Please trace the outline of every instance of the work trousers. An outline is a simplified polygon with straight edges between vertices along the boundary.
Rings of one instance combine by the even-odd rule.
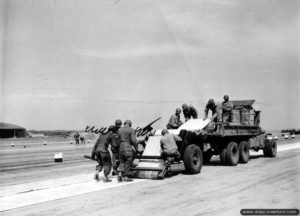
[[[100,173],[101,172],[103,168],[104,175],[107,177],[110,173],[112,166],[111,158],[109,152],[100,152],[96,155],[97,157],[98,165],[96,167],[96,171],[97,169]]]
[[[112,151],[112,161],[113,171],[117,171],[117,170],[119,163],[119,151]]]
[[[168,152],[164,152],[164,150],[161,154],[161,155],[163,159],[163,160],[171,162],[174,160],[172,159],[179,160],[181,155],[179,151],[178,150],[172,153]]]
[[[133,161],[133,151],[131,150],[122,150],[124,151],[120,151],[119,155],[119,159],[120,163],[118,169],[119,172],[123,172],[125,177],[127,175],[130,173],[130,168]]]

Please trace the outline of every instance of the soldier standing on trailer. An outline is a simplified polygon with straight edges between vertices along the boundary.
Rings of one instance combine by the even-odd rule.
[[[210,124],[213,130],[215,128],[216,131],[219,131],[220,125],[221,124],[217,124],[222,122],[222,111],[221,104],[219,103],[214,103],[216,102],[212,99],[209,99],[205,107],[204,114],[204,119],[202,120],[206,120],[208,117],[209,110],[211,110],[212,114],[212,117],[210,119]],[[214,126],[217,125],[217,127]]]
[[[176,113],[171,116],[167,125],[167,129],[175,129],[179,128],[182,124],[181,119],[180,121],[180,117],[181,109],[179,108],[177,108],[175,112]]]
[[[230,100],[229,102],[229,97],[228,95],[224,95],[223,99],[225,100],[222,103],[222,122],[224,123],[228,123],[230,121],[231,113],[231,112],[233,108],[233,104]]]
[[[195,119],[199,118],[198,117],[197,111],[192,105],[188,106],[187,104],[183,104],[182,107],[183,112],[185,119],[185,121],[187,121],[192,118]]]

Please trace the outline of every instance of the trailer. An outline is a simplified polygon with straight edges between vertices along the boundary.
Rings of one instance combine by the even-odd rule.
[[[183,140],[177,143],[181,156],[180,161],[174,161],[170,164],[163,161],[159,153],[159,145],[158,141],[161,137],[158,132],[153,138],[150,138],[146,145],[146,148],[153,145],[155,149],[155,154],[149,155],[149,151],[142,155],[136,156],[140,162],[137,167],[132,169],[137,172],[132,177],[142,178],[163,179],[165,175],[183,171],[193,174],[200,173],[203,163],[208,163],[213,155],[219,155],[222,164],[231,166],[235,166],[239,163],[247,163],[249,160],[249,150],[258,151],[262,149],[265,157],[276,157],[277,151],[277,145],[275,139],[266,135],[265,131],[259,126],[260,122],[260,112],[253,109],[254,100],[244,100],[240,101],[232,101],[233,107],[231,114],[230,122],[211,122],[200,119],[191,119],[176,130],[169,130],[170,133],[178,134]],[[188,124],[195,126],[196,127],[188,127]]]

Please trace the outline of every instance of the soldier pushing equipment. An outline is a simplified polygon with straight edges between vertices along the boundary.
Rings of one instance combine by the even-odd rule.
[[[130,128],[132,124],[130,120],[126,120],[124,123],[124,127],[120,128],[119,132],[118,132],[120,139],[120,147],[119,156],[120,164],[118,168],[119,173],[118,178],[118,182],[125,181],[132,181],[132,179],[130,179],[126,176],[131,173],[130,172],[130,167],[133,161],[133,158],[134,154],[133,147],[137,152],[137,141],[134,129]]]
[[[108,182],[112,181],[107,177],[110,173],[112,165],[111,158],[108,149],[109,144],[111,144],[111,140],[112,134],[116,132],[116,129],[114,125],[110,126],[108,130],[109,131],[106,135],[100,134],[100,135],[93,148],[91,157],[94,159],[96,158],[98,162],[98,164],[96,167],[96,172],[94,178],[99,181],[99,173],[103,170],[105,178],[104,177],[103,182]]]
[[[113,133],[111,138],[111,142],[112,160],[113,170],[112,175],[118,175],[117,169],[119,164],[119,149],[120,151],[119,140],[120,139],[118,133],[118,132],[122,125],[122,121],[118,119],[115,122],[116,133]]]
[[[163,129],[161,133],[163,137],[161,138],[160,142],[162,151],[161,155],[164,160],[168,160],[169,162],[171,161],[169,158],[173,157],[177,160],[181,159],[180,158],[180,154],[178,150],[178,145],[177,147],[176,141],[182,141],[182,140],[179,136],[170,134],[169,133],[167,129]]]

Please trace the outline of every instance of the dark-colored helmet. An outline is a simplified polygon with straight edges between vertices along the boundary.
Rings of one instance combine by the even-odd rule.
[[[121,127],[122,123],[123,122],[119,119],[118,118],[115,122],[115,126]]]
[[[130,120],[126,120],[124,123],[125,126],[127,124],[131,127],[132,126],[132,122]]]
[[[110,125],[112,126],[109,126],[108,131],[112,131],[114,133],[116,131],[116,127],[114,125]]]
[[[228,95],[224,95],[223,99],[226,101],[230,100],[229,99],[229,96]]]
[[[182,107],[182,109],[187,109],[188,108],[187,104],[183,104]]]
[[[163,129],[161,133],[162,136],[163,134],[163,136],[168,133],[169,133],[167,129]]]
[[[215,103],[213,99],[209,99],[208,103],[206,104],[210,107],[211,107],[215,105]]]

